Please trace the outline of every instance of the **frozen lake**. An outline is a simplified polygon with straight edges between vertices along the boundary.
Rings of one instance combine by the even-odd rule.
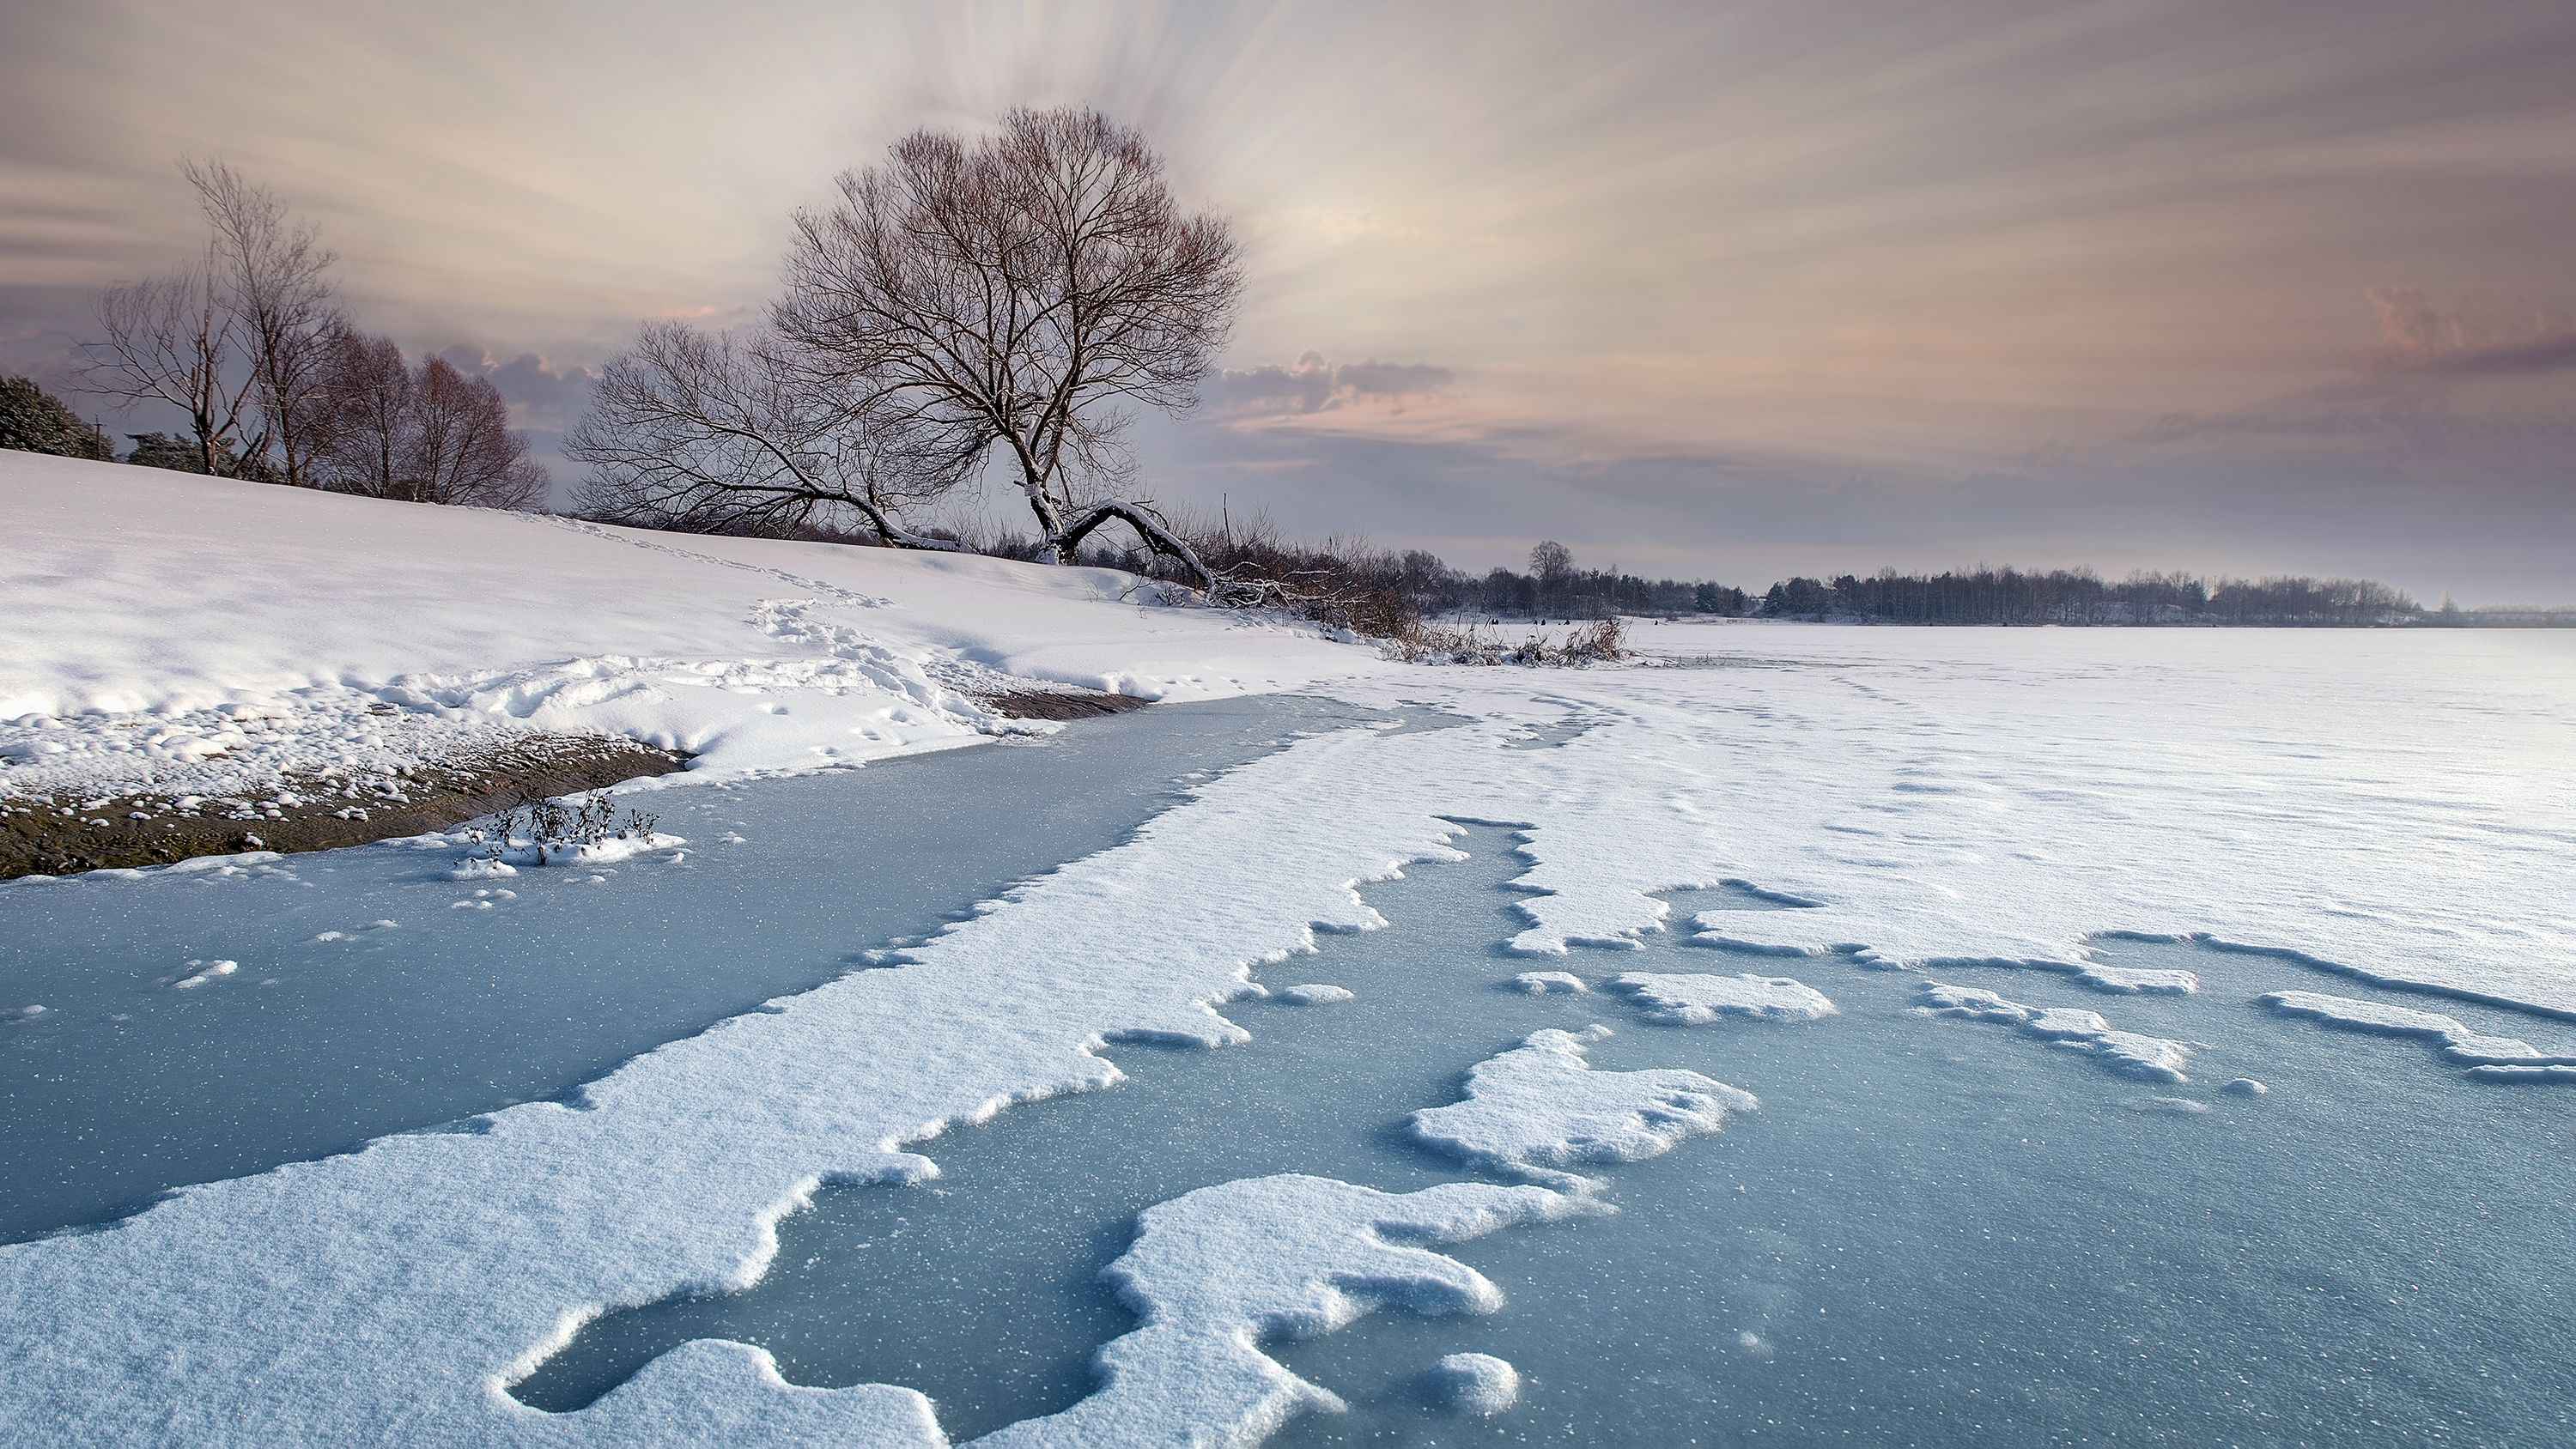
[[[645,799],[689,845],[608,868],[451,880],[458,849],[363,848],[237,870],[0,886],[0,999],[47,1007],[0,1027],[4,1348],[0,1423],[104,1440],[343,1439],[395,1421],[438,1443],[970,1439],[1128,1442],[1147,1432],[1310,1442],[2566,1443],[2576,1271],[2576,1025],[2564,886],[2575,673],[2563,642],[2256,636],[1764,629],[1666,630],[1666,667],[1556,674],[1438,670],[1317,700],[1177,706],[1082,725],[1051,741]],[[1523,1155],[1463,1154],[1412,1119],[1493,1088],[1484,1119]],[[1534,1051],[1576,1063],[1498,1107]],[[1471,1205],[1440,1228],[1388,1226],[1431,1201]]]
[[[1613,1026],[1591,1055],[1600,1068],[1691,1067],[1760,1095],[1763,1110],[1657,1159],[1608,1168],[1614,1215],[1509,1231],[1450,1250],[1501,1285],[1507,1306],[1491,1316],[1429,1319],[1393,1311],[1274,1352],[1351,1402],[1352,1413],[1300,1419],[1279,1442],[2371,1442],[2558,1443],[2570,1434],[2576,1379],[2558,1348],[2576,1328],[2576,1232],[2564,1187],[2576,1162],[2576,1095],[2473,1083],[2419,1044],[2287,1020],[2253,1004],[2268,991],[2343,984],[2289,961],[2189,947],[2111,944],[2114,962],[2198,972],[2200,995],[2107,997],[2031,969],[1945,968],[1936,975],[2026,1001],[2101,1009],[2118,1027],[2198,1043],[2188,1084],[2142,1081],[1985,1023],[1913,1016],[1922,977],[1829,964],[1804,976],[1842,1008],[1822,1021],[1657,1025],[1599,985],[1617,973],[1776,970],[1762,959],[1662,941],[1644,953],[1583,951],[1566,963],[1596,991],[1535,996],[1504,988],[1534,963],[1498,949],[1514,928],[1508,834],[1486,828],[1465,842],[1474,858],[1369,892],[1393,924],[1260,973],[1268,984],[1338,983],[1356,996],[1338,1005],[1237,1004],[1254,1041],[1243,1048],[1114,1048],[1133,1080],[1115,1090],[1036,1103],[926,1145],[944,1173],[930,1186],[836,1188],[784,1226],[778,1266],[747,1292],[684,1297],[601,1320],[518,1390],[541,1408],[578,1409],[659,1354],[697,1337],[758,1343],[796,1383],[898,1382],[925,1390],[959,1438],[1069,1406],[1092,1389],[1091,1355],[1135,1321],[1098,1273],[1128,1247],[1139,1211],[1206,1184],[1283,1172],[1312,1172],[1400,1192],[1459,1174],[1401,1129],[1412,1110],[1453,1100],[1466,1067],[1542,1027]],[[1499,1355],[1525,1376],[1520,1408],[1489,1420],[1447,1413],[1425,1371],[1459,1350]],[[2470,1007],[2476,1025],[2576,1047],[2576,1028]],[[1681,901],[1700,910],[1753,904],[1708,891]],[[2225,1091],[2240,1076],[2265,1083],[2261,1097]]]

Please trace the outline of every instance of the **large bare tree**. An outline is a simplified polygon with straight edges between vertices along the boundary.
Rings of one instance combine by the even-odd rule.
[[[1131,468],[1122,430],[1133,409],[1186,410],[1227,334],[1242,282],[1237,244],[1221,215],[1185,212],[1167,187],[1163,162],[1139,132],[1089,109],[1013,110],[995,135],[979,140],[924,129],[895,143],[883,164],[842,174],[838,206],[800,215],[774,324],[795,365],[874,410],[889,410],[912,455],[941,477],[999,457],[1029,506],[1044,544],[1069,563],[1090,533],[1118,521],[1205,586],[1211,579],[1194,553],[1147,502],[1121,496]]]
[[[590,410],[567,436],[566,454],[594,469],[575,500],[581,512],[618,521],[691,531],[771,533],[854,523],[896,547],[954,550],[954,542],[916,532],[901,520],[904,506],[931,501],[959,481],[962,460],[942,454],[904,426],[891,407],[790,362],[775,336],[743,340],[673,322],[646,323],[633,347],[604,366],[592,389]]]
[[[91,390],[129,403],[166,404],[184,412],[203,472],[308,485],[332,412],[325,394],[332,335],[342,326],[328,272],[336,258],[270,189],[249,182],[227,164],[183,161],[180,168],[196,192],[210,232],[202,257],[178,273],[108,287],[97,305],[103,339],[88,345],[84,384]]]
[[[311,461],[319,449],[328,412],[321,406],[332,335],[338,322],[329,270],[337,255],[321,245],[316,228],[293,217],[283,201],[269,188],[249,182],[227,163],[184,161],[181,168],[197,194],[211,229],[225,304],[237,324],[262,427],[247,453],[258,458],[276,448],[275,478],[293,486],[309,486]]]
[[[239,324],[225,303],[218,271],[220,259],[210,245],[206,255],[190,267],[165,276],[112,285],[101,294],[95,311],[103,338],[84,347],[83,387],[130,404],[162,404],[185,414],[200,471],[225,477],[239,473],[248,461],[241,434],[252,403],[252,379],[239,364]]]

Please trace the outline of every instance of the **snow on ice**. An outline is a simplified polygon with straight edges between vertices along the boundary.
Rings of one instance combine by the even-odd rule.
[[[1512,1364],[1495,1356],[1478,1353],[1454,1353],[1441,1358],[1430,1372],[1433,1389],[1456,1412],[1487,1417],[1508,1410],[1518,1399],[1521,1378]]]
[[[2576,1055],[2546,1053],[2522,1039],[2485,1035],[2450,1016],[2348,997],[2295,990],[2271,993],[2259,998],[2259,1003],[2284,1015],[2309,1018],[2349,1030],[2400,1037],[2420,1038],[2440,1042],[2444,1057],[2469,1067],[2471,1077],[2500,1082],[2553,1083],[2576,1081]]]
[[[1140,1328],[1101,1349],[1101,1390],[1060,1414],[1019,1422],[977,1441],[994,1449],[1119,1444],[1256,1443],[1301,1410],[1343,1408],[1338,1396],[1293,1374],[1255,1346],[1266,1335],[1295,1339],[1338,1328],[1384,1304],[1426,1314],[1494,1312],[1503,1297],[1489,1280],[1457,1260],[1391,1236],[1441,1243],[1478,1237],[1517,1223],[1561,1218],[1587,1209],[1587,1201],[1537,1187],[1448,1182],[1404,1195],[1306,1175],[1282,1175],[1204,1187],[1145,1211],[1136,1244],[1108,1271],[1145,1320]]]
[[[2040,1008],[2009,1001],[1993,991],[1928,981],[1922,985],[1917,1014],[1979,1020],[2014,1026],[2023,1033],[2056,1046],[2093,1056],[2111,1069],[2129,1075],[2173,1083],[2185,1082],[2190,1053],[2188,1044],[2115,1029],[2098,1013],[2078,1008]]]
[[[1837,1007],[1822,993],[1793,978],[1751,974],[1723,975],[1695,973],[1624,973],[1609,983],[1643,1007],[1648,1019],[1669,1024],[1700,1025],[1731,1017],[1781,1021],[1807,1021],[1834,1014]]]
[[[1565,971],[1532,971],[1519,973],[1512,984],[1514,989],[1533,995],[1582,993],[1589,989],[1579,975]]]
[[[1562,1188],[1579,1189],[1593,1185],[1564,1169],[1581,1163],[1633,1161],[1662,1154],[1689,1137],[1718,1131],[1729,1112],[1751,1112],[1759,1106],[1752,1094],[1689,1070],[1596,1071],[1589,1065],[1586,1044],[1611,1034],[1597,1023],[1580,1034],[1557,1029],[1539,1030],[1518,1046],[1471,1067],[1463,1101],[1414,1112],[1411,1130],[1420,1141],[1472,1163],[1519,1174]]]

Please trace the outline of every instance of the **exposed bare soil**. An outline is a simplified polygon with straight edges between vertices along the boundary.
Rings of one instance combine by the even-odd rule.
[[[245,818],[241,801],[174,801],[161,795],[0,799],[0,878],[165,864],[200,856],[262,850],[292,853],[335,848],[443,829],[532,800],[595,789],[633,778],[670,773],[684,767],[687,757],[634,741],[594,736],[532,735],[489,750],[410,769],[394,795],[329,778],[287,779],[282,800],[260,804],[256,818]]]
[[[1061,721],[1109,715],[1146,707],[1151,701],[1131,696],[1105,693],[1066,686],[974,695],[978,702],[1014,718]]]

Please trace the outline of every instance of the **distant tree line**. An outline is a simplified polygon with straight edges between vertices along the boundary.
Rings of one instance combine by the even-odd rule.
[[[1328,621],[1373,633],[1398,632],[1409,621],[1446,617],[1488,621],[1599,620],[1624,615],[1952,625],[2378,626],[2395,624],[2576,625],[2576,609],[2426,610],[2403,591],[2369,580],[2292,577],[2207,579],[2184,573],[2139,573],[2113,583],[2088,570],[2025,571],[2011,568],[1820,579],[1796,576],[1757,594],[1718,582],[1650,579],[1616,569],[1582,569],[1564,545],[1551,541],[1534,547],[1527,571],[1498,567],[1480,574],[1455,569],[1427,550],[1383,550],[1341,539],[1318,546],[1281,543],[1267,524],[1249,527],[1195,525],[1186,530],[1200,553],[1225,577],[1275,581],[1280,599]],[[1100,555],[1087,561],[1142,569],[1143,557]]]
[[[82,390],[126,406],[145,405],[176,413],[180,430],[133,433],[121,458],[104,432],[27,378],[0,379],[0,447],[412,501],[532,509],[545,505],[549,481],[509,422],[507,404],[493,384],[434,356],[412,362],[392,340],[360,332],[335,300],[334,256],[273,192],[222,164],[183,163],[209,227],[204,246],[188,265],[168,275],[111,285],[97,300],[98,337],[83,348]]]
[[[1928,575],[1883,571],[1869,578],[1842,575],[1829,582],[1800,576],[1773,585],[1760,600],[1762,617],[1918,624],[2027,625],[2303,625],[2366,626],[2414,621],[2425,611],[2405,592],[2371,580],[2292,577],[2207,580],[2184,573],[2138,573],[2119,581],[2106,581],[2089,569],[2038,571],[1982,568]]]

